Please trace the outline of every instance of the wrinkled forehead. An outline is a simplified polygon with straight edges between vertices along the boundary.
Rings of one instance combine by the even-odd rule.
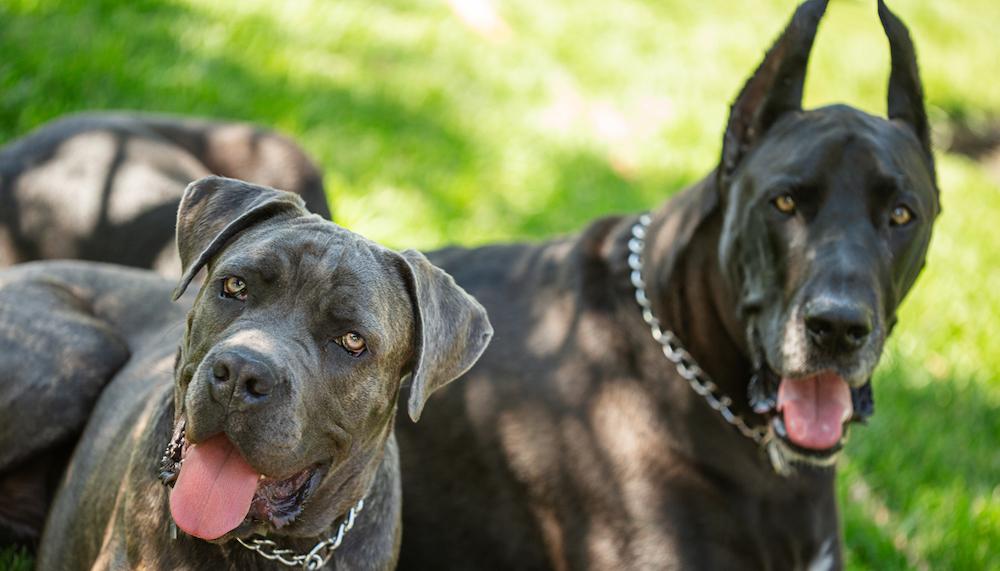
[[[397,314],[407,301],[404,284],[388,250],[357,234],[317,217],[303,217],[250,229],[230,245],[216,262],[214,272],[241,271],[251,273],[247,277],[278,285],[320,313],[331,306],[356,308],[370,320],[384,322]]]
[[[923,194],[936,194],[930,166],[915,135],[904,125],[873,116],[847,106],[837,105],[787,115],[768,134],[766,141],[748,163],[764,164],[767,168],[749,169],[758,187],[766,187],[770,177],[791,179],[792,183],[808,185],[823,183],[825,177],[849,175],[876,184],[893,185]]]

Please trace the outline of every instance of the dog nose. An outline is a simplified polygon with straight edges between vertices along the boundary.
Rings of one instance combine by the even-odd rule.
[[[862,304],[850,302],[823,301],[809,304],[806,309],[805,324],[808,336],[814,345],[824,350],[832,352],[852,352],[864,346],[872,331],[872,311]]]
[[[212,391],[220,403],[227,404],[231,397],[237,398],[248,404],[257,404],[268,399],[273,391],[276,384],[276,379],[270,367],[261,360],[252,356],[230,351],[218,356],[213,364],[211,369],[213,378]]]

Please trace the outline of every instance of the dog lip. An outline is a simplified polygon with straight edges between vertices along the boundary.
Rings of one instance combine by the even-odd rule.
[[[272,529],[280,529],[293,523],[302,512],[311,496],[323,478],[325,467],[319,464],[314,464],[303,469],[286,478],[277,479],[262,477],[252,503],[247,519],[260,521],[271,525]]]
[[[268,535],[272,532],[285,528],[293,524],[308,502],[311,496],[319,486],[329,468],[329,464],[320,464],[299,472],[313,469],[311,477],[303,488],[296,490],[298,494],[303,497],[298,498],[296,506],[299,508],[293,516],[282,522],[275,522],[268,514],[254,513],[255,509],[261,509],[267,500],[255,495],[251,505],[251,511],[241,524],[223,536],[211,541],[213,543],[221,544],[237,538],[246,539],[256,535]],[[297,473],[292,476],[300,475]]]
[[[776,371],[770,364],[765,364],[751,382],[748,392],[749,402],[754,412],[767,417],[774,438],[780,439],[782,445],[793,452],[798,462],[827,467],[832,459],[842,451],[848,437],[849,425],[854,422],[863,422],[867,419],[856,406],[852,415],[844,420],[841,438],[833,446],[823,449],[811,449],[798,446],[788,438],[783,416],[778,405],[778,390],[784,376]],[[791,381],[808,378],[818,374],[835,373],[834,369],[819,369],[805,374],[797,374],[793,377],[786,377]],[[859,387],[849,386],[853,399],[857,401],[857,394],[865,385]]]
[[[238,527],[212,542],[220,543],[236,537],[245,537],[260,532],[260,528],[277,530],[292,524],[302,512],[306,504],[319,485],[329,466],[329,463],[315,463],[292,473],[288,476],[269,476],[261,472],[248,515]],[[175,425],[173,434],[160,461],[158,477],[166,487],[173,487],[179,474],[188,449],[194,444],[186,438],[186,420],[182,417]]]
[[[853,405],[853,415],[843,423],[842,436],[834,446],[820,450],[803,448],[788,440],[787,433],[782,414],[773,406],[762,412],[768,419],[768,423],[771,429],[772,438],[780,442],[779,450],[784,450],[783,455],[791,462],[802,465],[823,469],[831,466],[845,446],[849,435],[850,425],[854,423],[865,423],[874,411],[871,390],[871,379],[867,379],[860,387],[850,386]],[[758,389],[768,388],[768,380],[780,381],[780,376],[771,367],[766,367],[758,373]],[[776,393],[771,404],[776,405]]]

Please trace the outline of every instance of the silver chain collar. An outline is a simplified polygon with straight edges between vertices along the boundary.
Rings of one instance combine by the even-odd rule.
[[[353,506],[340,524],[336,533],[330,537],[319,542],[306,554],[296,554],[294,550],[279,548],[276,542],[270,539],[258,538],[247,540],[237,538],[238,542],[244,547],[257,553],[265,559],[275,561],[290,567],[299,567],[311,571],[316,571],[324,567],[331,559],[335,550],[339,548],[346,533],[353,528],[356,516],[364,509],[364,497]]]
[[[731,398],[721,392],[718,387],[698,364],[692,355],[685,349],[676,335],[668,329],[662,329],[659,321],[653,314],[651,301],[646,294],[642,258],[646,235],[651,219],[649,214],[641,214],[631,230],[632,237],[628,243],[628,265],[631,270],[630,278],[635,290],[635,297],[642,311],[642,317],[650,328],[653,339],[659,343],[666,358],[674,364],[678,373],[690,384],[691,388],[707,402],[711,408],[719,412],[725,421],[736,428],[746,437],[761,445],[766,444],[768,431],[767,426],[752,427],[738,414],[734,413],[730,406],[733,402]]]

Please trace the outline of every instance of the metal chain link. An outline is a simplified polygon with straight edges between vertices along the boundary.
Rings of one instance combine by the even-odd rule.
[[[240,538],[236,539],[242,546],[257,553],[266,559],[277,562],[290,567],[299,567],[311,571],[316,571],[324,567],[331,559],[336,549],[340,547],[346,533],[353,528],[356,516],[364,509],[364,497],[350,510],[339,526],[336,534],[318,543],[306,554],[296,554],[295,550],[278,548],[277,544],[273,540],[261,538],[246,540]]]
[[[706,400],[710,407],[720,413],[724,420],[735,427],[746,437],[759,444],[765,443],[768,430],[766,426],[751,428],[739,414],[734,413],[730,407],[733,403],[732,399],[720,391],[718,387],[698,364],[692,355],[685,349],[677,336],[671,330],[661,328],[660,322],[653,314],[651,302],[646,294],[645,283],[642,273],[643,269],[642,255],[645,244],[646,233],[651,220],[649,214],[642,214],[631,230],[632,237],[628,243],[628,265],[631,270],[630,278],[635,290],[635,297],[642,311],[642,317],[650,328],[653,339],[659,343],[666,358],[674,364],[678,373],[687,381],[695,392]]]

